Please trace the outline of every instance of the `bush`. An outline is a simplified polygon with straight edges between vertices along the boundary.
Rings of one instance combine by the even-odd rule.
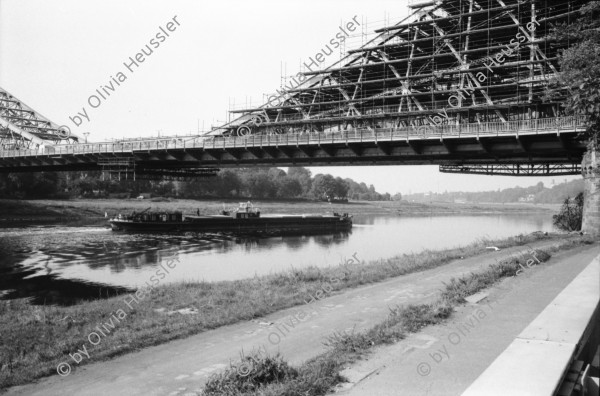
[[[582,226],[583,206],[584,202],[583,193],[579,193],[574,199],[567,197],[564,202],[560,210],[559,214],[553,216],[553,225],[558,229],[568,231],[580,231]]]
[[[229,395],[241,395],[245,393],[254,392],[267,385],[272,385],[278,383],[289,381],[298,377],[298,371],[290,366],[284,361],[280,355],[272,356],[263,356],[257,352],[243,357],[240,363],[233,365],[228,369],[222,373],[216,374],[210,377],[204,389],[204,396]]]

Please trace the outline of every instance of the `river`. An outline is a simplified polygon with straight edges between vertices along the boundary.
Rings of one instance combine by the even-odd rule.
[[[72,304],[78,300],[110,296],[144,285],[160,266],[170,261],[172,267],[161,283],[234,280],[312,266],[325,267],[338,265],[345,260],[352,258],[367,261],[408,253],[418,253],[425,249],[436,250],[465,245],[480,239],[499,238],[539,231],[552,231],[550,214],[529,214],[420,216],[416,217],[373,215],[355,216],[353,229],[348,233],[328,235],[243,239],[219,235],[136,235],[116,233],[102,227],[74,227],[52,226],[1,229],[0,234],[0,299],[28,298],[35,304]]]

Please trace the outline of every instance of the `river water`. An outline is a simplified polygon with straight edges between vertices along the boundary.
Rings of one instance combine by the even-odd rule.
[[[465,245],[484,238],[498,238],[539,231],[552,231],[551,215],[538,213],[529,215],[466,215],[405,217],[373,215],[355,216],[352,232],[342,234],[244,239],[219,235],[163,235],[115,233],[106,228],[48,226],[4,229],[0,229],[0,299],[29,298],[35,304],[71,304],[78,300],[110,296],[130,290],[145,284],[161,265],[169,272],[160,283],[233,280],[312,266],[326,267],[338,265],[347,259],[372,260],[429,249],[436,250]]]

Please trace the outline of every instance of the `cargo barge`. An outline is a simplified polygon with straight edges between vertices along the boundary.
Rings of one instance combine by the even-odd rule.
[[[144,232],[195,232],[216,233],[221,232],[237,234],[277,235],[288,234],[302,234],[347,231],[352,228],[352,217],[346,213],[329,215],[292,215],[278,214],[264,215],[249,202],[243,203],[234,211],[223,210],[219,215],[184,215],[180,212],[150,212],[149,209],[140,213],[133,213],[127,216],[120,215],[109,220],[113,231]]]

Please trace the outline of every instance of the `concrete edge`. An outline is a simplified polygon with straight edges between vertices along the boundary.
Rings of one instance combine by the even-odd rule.
[[[579,343],[598,309],[600,297],[600,255],[598,255],[519,335],[466,390],[461,396],[502,396],[506,395],[553,396],[571,363]]]

